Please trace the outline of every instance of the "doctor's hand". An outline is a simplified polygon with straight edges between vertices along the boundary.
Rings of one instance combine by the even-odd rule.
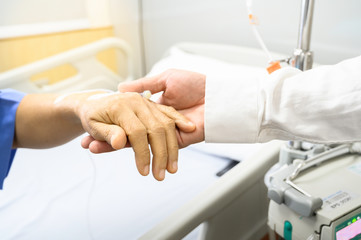
[[[150,168],[150,157],[149,144],[153,155],[152,164],[152,169],[154,177],[158,180],[163,180],[165,176],[165,170],[172,173],[177,172],[178,150],[178,144],[176,132],[176,125],[182,132],[192,132],[196,126],[171,107],[160,105],[150,101],[137,93],[103,93],[89,96],[86,93],[76,108],[76,112],[84,129],[91,135],[83,139],[82,144],[83,148],[89,148],[91,152],[97,153],[115,150],[123,148],[128,144],[132,147],[135,153],[136,164],[139,172],[143,175],[148,175]]]
[[[153,94],[164,91],[162,95],[158,100],[158,103],[174,107],[178,111],[183,114],[194,123],[196,124],[196,130],[192,132],[179,131],[178,138],[179,146],[184,147],[191,144],[199,142],[204,140],[204,114],[205,92],[205,86],[206,76],[199,73],[174,69],[170,69],[158,75],[151,77],[142,78],[138,80],[119,84],[117,89],[121,92],[142,92],[149,89]]]

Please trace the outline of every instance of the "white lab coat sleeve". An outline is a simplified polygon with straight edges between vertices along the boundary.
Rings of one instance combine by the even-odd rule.
[[[293,68],[285,68],[278,70],[267,77],[261,78],[244,77],[230,78],[225,77],[207,76],[206,87],[205,114],[205,141],[210,142],[226,142],[243,143],[266,142],[273,139],[288,140],[301,140],[322,143],[335,143],[357,141],[361,141],[361,56],[330,66],[322,66],[303,72]]]

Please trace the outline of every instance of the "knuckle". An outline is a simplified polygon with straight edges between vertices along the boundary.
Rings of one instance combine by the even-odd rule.
[[[120,103],[118,101],[116,104],[112,104],[109,106],[108,107],[109,111],[108,109],[108,112],[114,114],[112,113],[116,113],[119,112],[122,107]]]
[[[150,153],[149,149],[134,149],[136,162],[137,166],[141,167],[150,163]]]
[[[175,138],[169,141],[168,140],[169,144],[167,146],[168,150],[171,151],[177,150],[178,152],[179,148],[178,142],[176,136]]]
[[[159,135],[161,134],[165,134],[165,129],[164,125],[157,123],[155,123],[152,128],[148,129],[148,133],[151,134],[155,134]]]
[[[137,156],[141,156],[143,157],[142,161],[147,162],[149,161],[150,156],[150,152],[148,148],[142,148],[138,150],[135,152],[139,155]]]
[[[178,145],[174,144],[170,144],[169,146],[168,144],[168,150],[169,152],[173,152],[178,151]]]
[[[145,127],[143,126],[137,126],[132,129],[128,131],[128,133],[129,137],[133,138],[134,137],[135,139],[145,135],[147,135],[147,131]]]
[[[157,106],[163,111],[165,112],[172,113],[177,112],[175,108],[171,106],[161,105]]]
[[[164,126],[168,129],[175,129],[175,121],[171,119],[166,119],[164,122]]]
[[[153,152],[153,155],[160,160],[163,159],[165,159],[163,160],[167,159],[168,155],[168,153],[167,149],[162,149],[160,150],[159,150],[155,152]],[[166,161],[159,161],[159,164],[164,167],[167,164]]]
[[[170,106],[166,106],[168,110],[172,112],[176,112],[176,109],[174,107]]]

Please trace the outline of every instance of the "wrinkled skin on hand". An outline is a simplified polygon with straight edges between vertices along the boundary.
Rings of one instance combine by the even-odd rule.
[[[163,180],[165,176],[165,170],[171,173],[177,172],[178,150],[178,142],[176,132],[176,126],[183,131],[193,131],[195,127],[189,120],[175,110],[174,108],[157,104],[142,97],[137,93],[115,93],[110,94],[102,94],[100,98],[95,98],[92,96],[77,107],[77,112],[83,127],[90,135],[82,140],[82,147],[89,148],[91,152],[96,153],[106,152],[120,149],[126,146],[132,147],[135,153],[136,164],[139,172],[143,175],[147,175],[150,170],[150,155],[149,144],[151,149],[153,157],[152,162],[152,169],[154,177],[158,180]]]

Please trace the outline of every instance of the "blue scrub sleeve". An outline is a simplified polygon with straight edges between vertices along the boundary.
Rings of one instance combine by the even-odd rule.
[[[0,144],[0,189],[2,189],[4,181],[8,174],[15,155],[16,149],[12,149],[13,139],[14,141],[15,125],[16,113],[19,103],[26,94],[13,90],[9,89],[0,90]]]

